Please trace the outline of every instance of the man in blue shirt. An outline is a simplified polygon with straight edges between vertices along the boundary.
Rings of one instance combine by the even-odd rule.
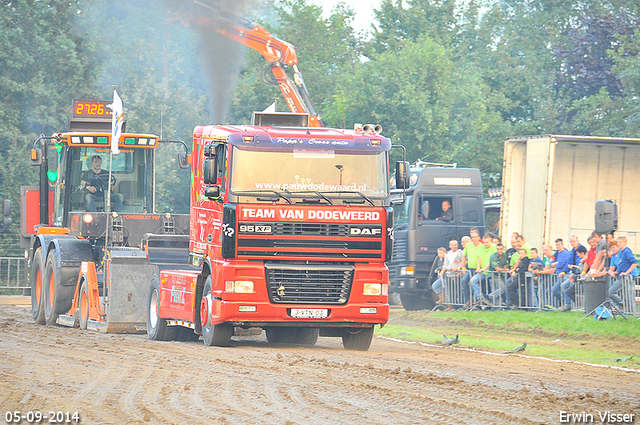
[[[628,278],[627,276],[637,277],[638,275],[637,262],[630,248],[627,247],[627,239],[624,235],[617,238],[617,246],[619,250],[616,256],[616,260],[615,264],[612,257],[612,269],[615,265],[615,270],[617,272],[618,278],[609,289],[609,296],[611,300],[622,307],[623,299],[616,293],[621,289],[624,282],[633,282],[633,278]]]
[[[579,246],[583,246],[583,245],[579,243],[578,237],[574,235],[573,234],[570,238],[570,244],[572,248],[569,252],[570,259],[569,264],[570,265],[579,266],[581,261],[581,257],[578,256],[576,251]]]
[[[555,240],[556,248],[556,252],[554,255],[554,262],[551,266],[555,267],[556,281],[552,288],[552,292],[555,298],[556,298],[562,303],[564,299],[564,304],[561,309],[561,311],[569,311],[571,308],[571,298],[566,293],[566,291],[569,287],[571,283],[569,276],[569,266],[570,256],[568,251],[564,247],[563,240],[559,238]]]

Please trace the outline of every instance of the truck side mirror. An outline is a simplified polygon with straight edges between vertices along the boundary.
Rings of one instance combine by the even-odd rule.
[[[191,155],[186,153],[187,152],[179,152],[178,155],[178,159],[179,167],[182,169],[188,169],[190,164],[191,164],[192,157]]]
[[[11,201],[8,199],[4,199],[2,209],[4,217],[5,216],[10,216],[11,214]]]
[[[31,150],[31,165],[34,166],[38,166],[42,165],[43,161],[43,152],[41,148],[36,148]]]
[[[217,159],[215,156],[210,158],[206,158],[204,162],[203,181],[205,185],[213,185],[217,183],[217,177],[218,173],[217,166]]]
[[[615,202],[608,200],[597,200],[595,206],[595,232],[601,234],[613,233],[613,232],[617,231],[618,223],[618,217],[617,206]]]
[[[218,198],[220,195],[220,187],[218,186],[205,186],[204,190],[204,194],[206,198],[213,199]]]
[[[396,178],[396,189],[405,189],[409,188],[409,163],[406,161],[396,161],[396,170],[395,174]]]
[[[429,217],[429,213],[430,209],[429,205],[429,201],[424,201],[424,202],[421,207],[421,213],[424,220],[427,220]]]
[[[4,227],[8,227],[12,223],[12,219],[10,218],[11,212],[11,203],[9,199],[3,199],[2,206],[2,215],[4,216],[0,225],[0,229],[1,231]],[[3,198],[5,194],[0,194]]]

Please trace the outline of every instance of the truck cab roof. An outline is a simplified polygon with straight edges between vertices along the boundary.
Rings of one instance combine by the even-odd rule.
[[[410,191],[418,190],[423,191],[427,190],[431,192],[436,191],[448,192],[471,191],[482,191],[482,183],[479,169],[463,168],[437,167],[414,167],[410,168],[409,174],[410,184]],[[392,178],[391,188],[395,186],[395,175]],[[393,193],[402,191],[392,190]]]
[[[334,149],[342,149],[365,148],[376,151],[388,151],[391,147],[390,139],[375,133],[365,133],[360,131],[326,128],[302,127],[261,127],[248,125],[241,126],[222,125],[218,126],[209,125],[195,127],[194,137],[213,140],[224,141],[232,145],[248,147],[252,145],[259,146],[314,148],[319,149],[329,148]]]

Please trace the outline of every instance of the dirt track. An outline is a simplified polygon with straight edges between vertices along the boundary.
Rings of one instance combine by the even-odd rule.
[[[634,423],[640,423],[640,373],[568,363],[557,363],[514,355],[500,356],[447,348],[405,344],[377,338],[368,352],[345,351],[336,338],[320,338],[316,347],[276,346],[267,344],[263,336],[234,338],[229,348],[204,347],[202,342],[157,342],[148,340],[145,335],[124,335],[102,334],[61,327],[45,327],[31,323],[29,306],[0,305],[0,404],[3,421],[7,411],[78,412],[83,424],[208,424],[213,423],[254,424],[347,424],[504,424],[561,423],[561,412],[593,414],[596,423],[601,423],[598,412],[635,414]]]

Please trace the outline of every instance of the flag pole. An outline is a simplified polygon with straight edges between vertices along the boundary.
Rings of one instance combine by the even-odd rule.
[[[110,156],[108,180],[108,184],[106,204],[106,223],[105,242],[104,251],[105,249],[104,261],[111,260],[106,257],[111,253],[108,249],[109,231],[111,227],[109,223],[112,218],[111,215],[111,185],[112,173],[113,155],[119,153],[118,143],[120,138],[123,119],[123,105],[121,100],[117,93],[115,84],[113,87],[113,102],[111,105],[107,105],[112,111],[112,131],[110,149]],[[108,301],[111,283],[111,272],[108,275],[107,289],[105,292],[105,302],[108,308]]]

